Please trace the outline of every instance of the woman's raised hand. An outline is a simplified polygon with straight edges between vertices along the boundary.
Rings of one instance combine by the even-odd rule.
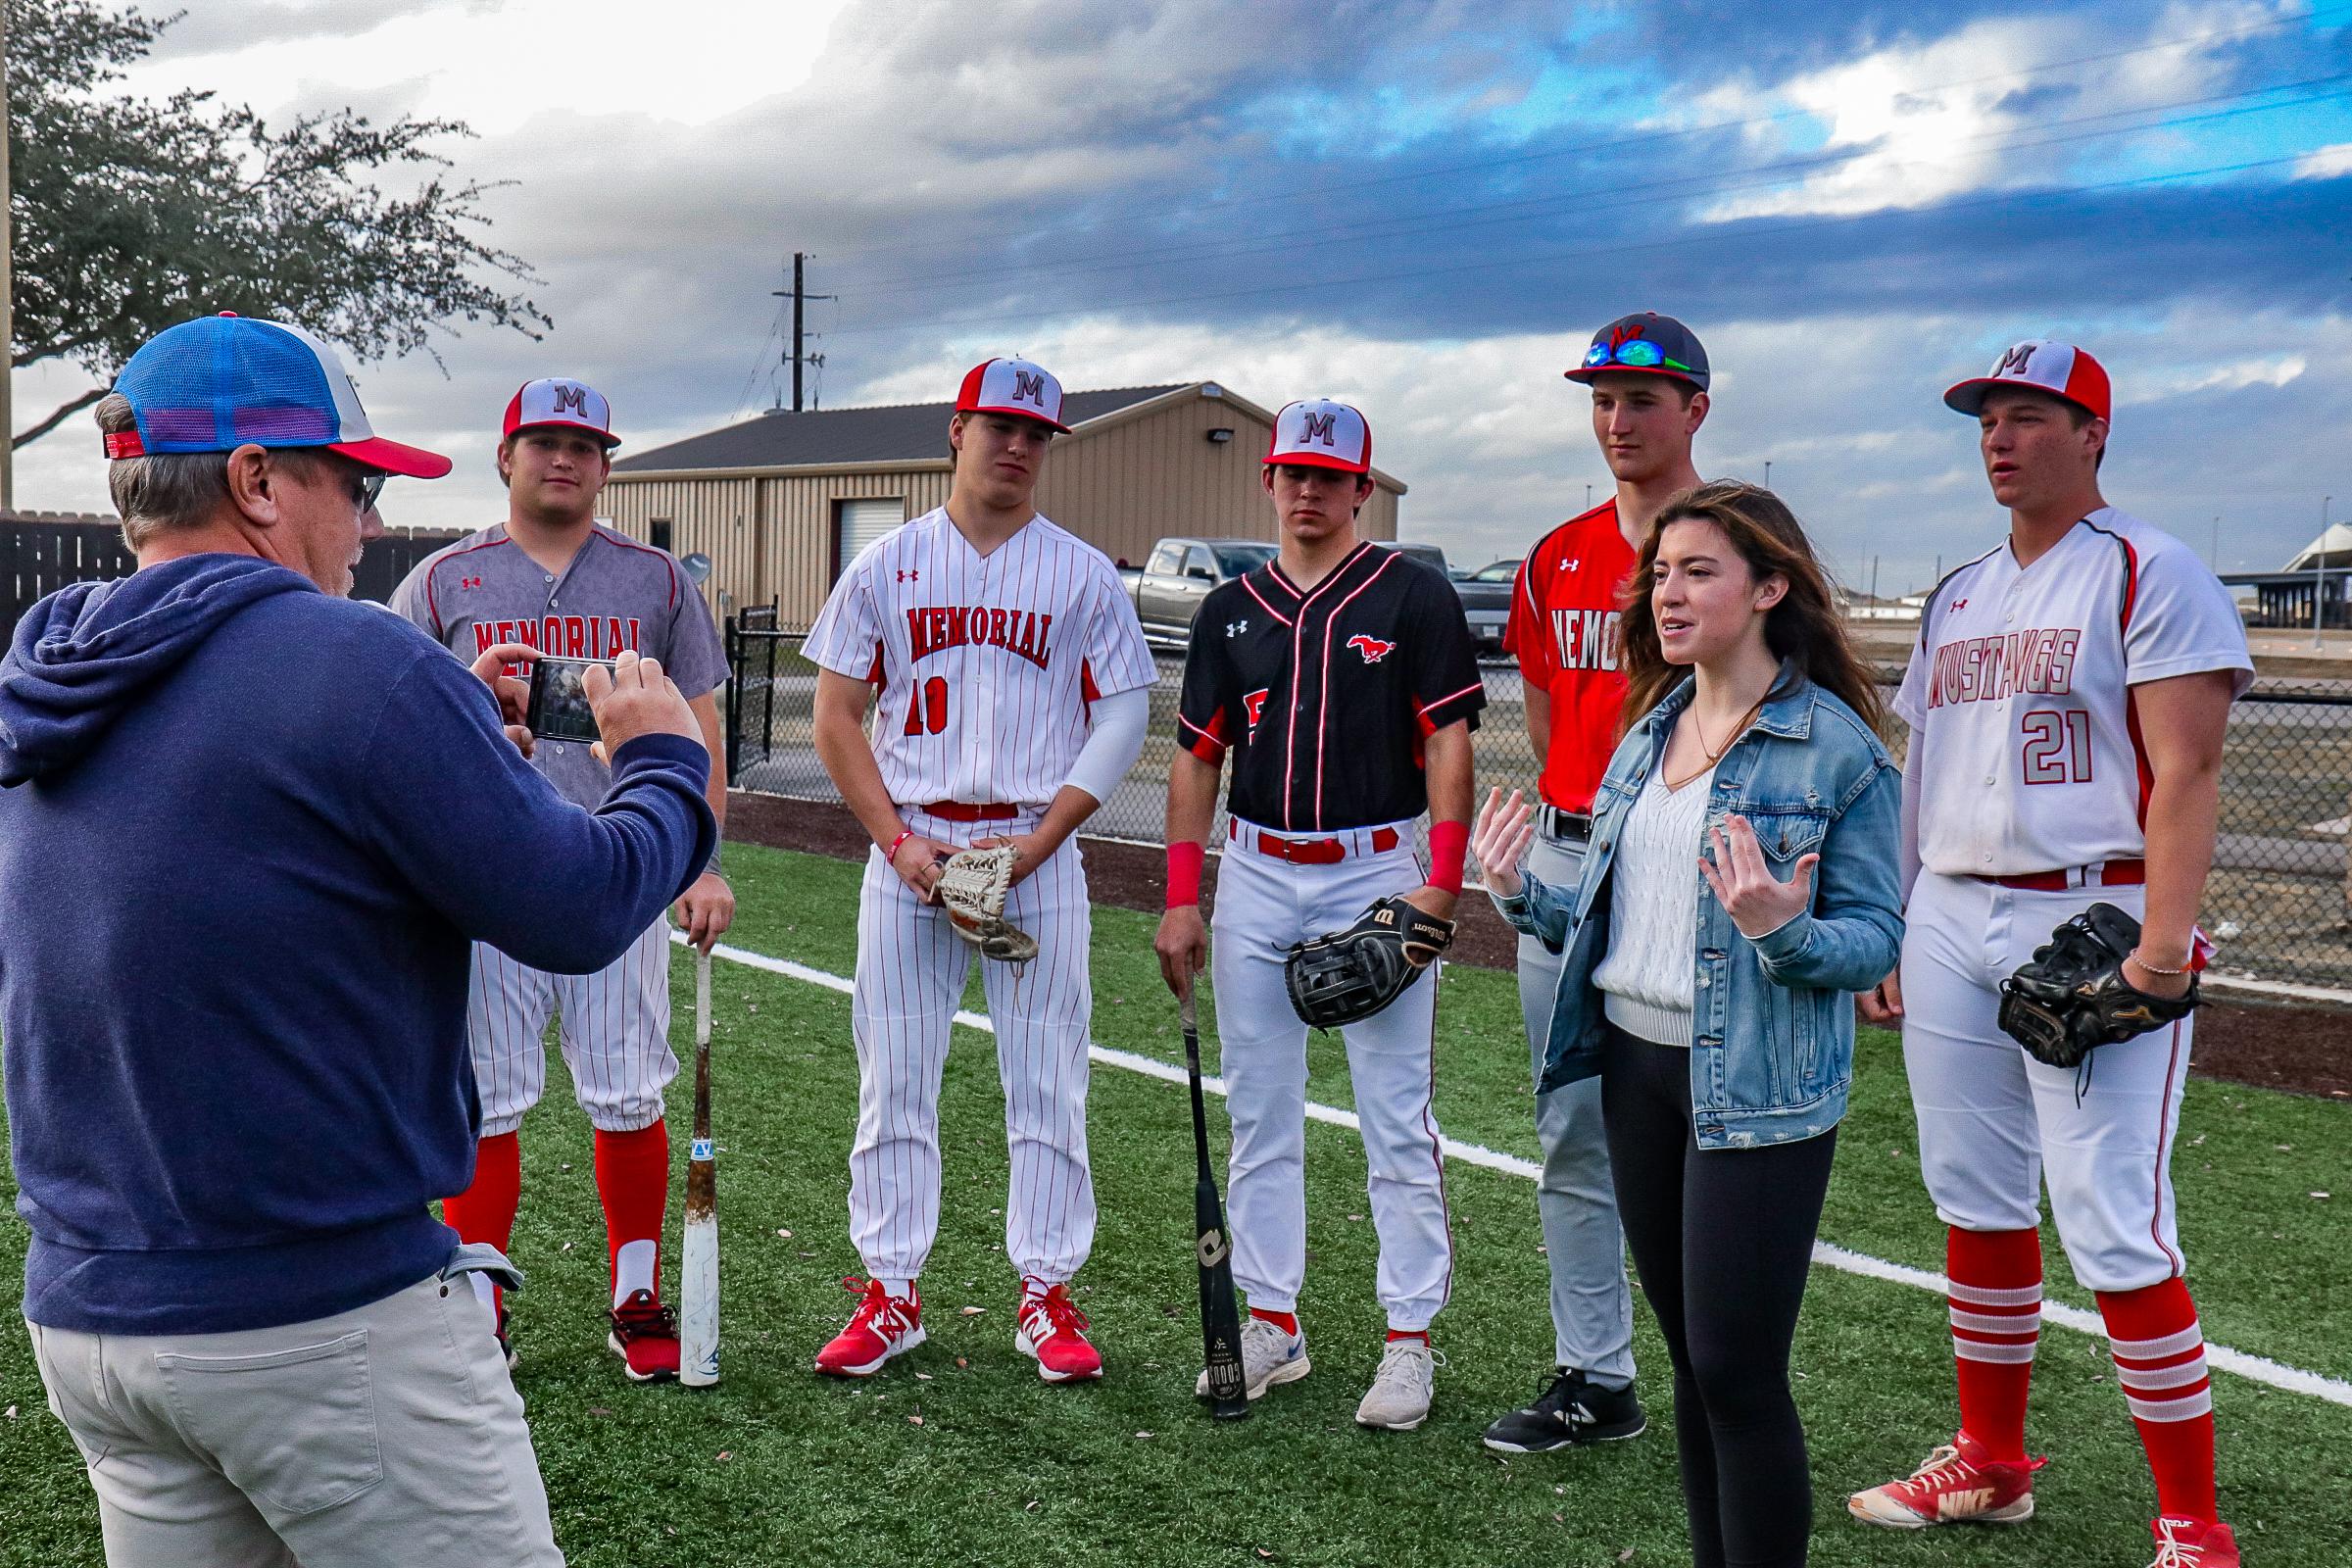
[[[1472,849],[1486,887],[1497,898],[1518,897],[1525,883],[1518,865],[1534,836],[1531,806],[1516,788],[1505,801],[1499,788],[1493,788],[1478,813],[1472,832]]]
[[[1808,853],[1796,860],[1790,880],[1785,883],[1774,877],[1752,826],[1744,816],[1734,814],[1720,827],[1708,830],[1716,853],[1711,860],[1704,853],[1698,858],[1699,869],[1742,935],[1755,939],[1772,932],[1810,906],[1813,874],[1821,857]]]

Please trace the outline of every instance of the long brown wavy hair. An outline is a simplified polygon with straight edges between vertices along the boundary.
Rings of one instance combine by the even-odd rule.
[[[1884,728],[1884,709],[1873,675],[1855,653],[1824,571],[1798,519],[1774,493],[1743,481],[1722,480],[1697,485],[1671,498],[1646,534],[1623,600],[1620,661],[1630,684],[1620,722],[1620,734],[1648,712],[1683,679],[1690,666],[1668,663],[1662,655],[1650,594],[1656,557],[1664,526],[1681,519],[1714,522],[1745,564],[1755,581],[1777,574],[1787,581],[1787,592],[1766,613],[1765,639],[1772,652],[1785,661],[1791,659],[1816,684],[1838,696],[1876,731]]]

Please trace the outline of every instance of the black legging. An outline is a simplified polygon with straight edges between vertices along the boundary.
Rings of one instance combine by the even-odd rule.
[[[1695,1568],[1783,1568],[1805,1563],[1812,1506],[1804,1436],[1789,1390],[1788,1360],[1833,1158],[1835,1133],[1771,1147],[1702,1151],[1695,1145],[1690,1085],[1690,1052],[1646,1042],[1610,1026],[1603,1060],[1603,1115],[1620,1215],[1644,1297],[1658,1320],[1674,1367],[1676,1431]]]

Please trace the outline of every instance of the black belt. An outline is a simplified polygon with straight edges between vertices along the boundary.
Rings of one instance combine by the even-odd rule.
[[[1583,843],[1590,841],[1592,821],[1590,813],[1569,811],[1544,804],[1538,809],[1537,822],[1540,831],[1547,837]]]

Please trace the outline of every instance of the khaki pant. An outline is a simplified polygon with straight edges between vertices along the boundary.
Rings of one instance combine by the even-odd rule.
[[[49,1403],[81,1448],[98,1501],[110,1568],[359,1568],[433,1562],[496,1563],[501,1568],[562,1568],[521,1404],[474,1296],[463,1276],[449,1285],[432,1278],[352,1312],[277,1329],[172,1337],[100,1336],[28,1324]]]

